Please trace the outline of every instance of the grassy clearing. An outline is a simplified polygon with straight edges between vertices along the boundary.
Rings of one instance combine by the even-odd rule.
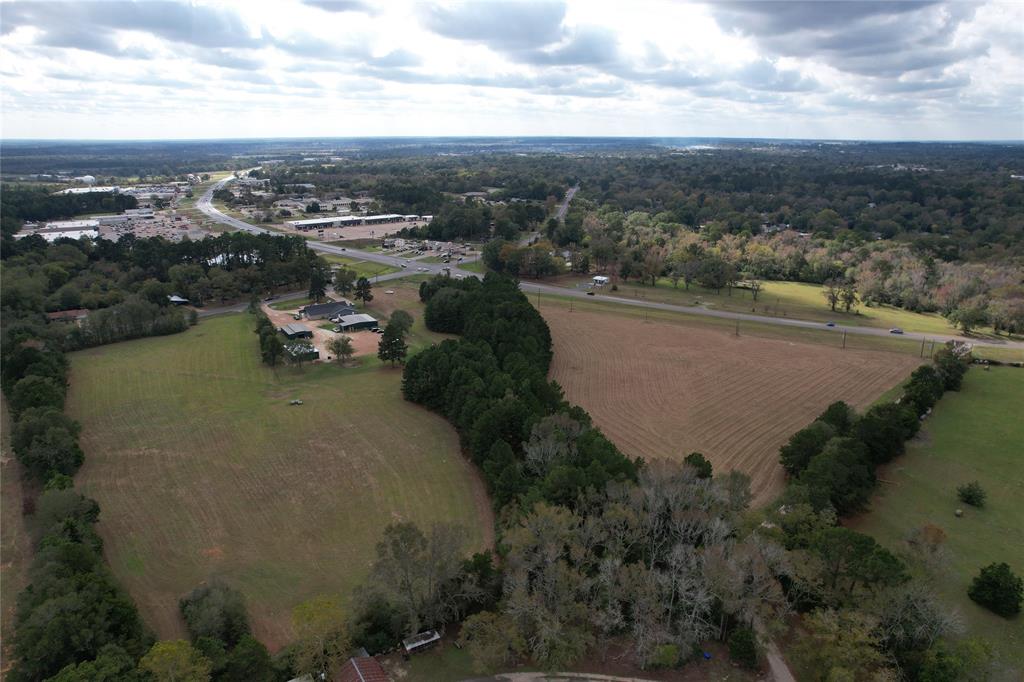
[[[272,310],[284,311],[296,310],[301,307],[313,304],[313,300],[307,297],[301,298],[294,298],[270,303],[269,306]]]
[[[380,252],[384,250],[381,245],[382,240],[374,238],[358,238],[332,241],[325,242],[328,244],[348,248],[352,248],[374,252]]]
[[[391,266],[364,260],[352,257],[340,256],[333,254],[321,254],[323,258],[332,264],[341,265],[345,266],[355,271],[358,276],[370,278],[380,275],[390,274],[398,271],[400,269]]]
[[[635,283],[618,283],[616,295],[679,305],[699,305],[712,309],[826,322],[831,320],[840,325],[885,328],[900,327],[907,331],[926,334],[957,335],[959,330],[938,313],[917,313],[886,305],[870,307],[860,306],[854,314],[830,310],[820,285],[795,282],[766,282],[755,303],[750,290],[734,288],[731,295],[725,289],[720,293],[694,285],[687,290],[682,284],[674,288],[670,280],[662,277],[656,287]],[[559,279],[560,283],[575,285],[590,282],[588,277],[572,276]],[[979,336],[993,337],[990,330],[979,330]]]
[[[461,263],[457,266],[461,269],[480,274],[486,274],[488,269],[481,259],[468,262]]]
[[[414,322],[407,336],[410,355],[441,340],[457,338],[456,335],[443,334],[428,330],[423,320],[424,305],[420,302],[418,293],[419,283],[404,279],[388,281],[373,289],[374,300],[365,307],[367,312],[385,324],[393,311],[401,309],[412,314]],[[386,294],[390,290],[393,294]]]
[[[945,530],[948,558],[937,571],[916,563],[914,569],[931,580],[943,601],[963,615],[968,634],[980,636],[992,642],[1005,662],[1016,667],[1018,675],[1024,668],[1024,616],[1006,620],[973,603],[966,595],[967,587],[983,565],[1005,560],[1018,575],[1024,575],[1024,517],[1020,504],[1024,496],[1024,425],[1019,408],[1024,400],[1024,370],[1017,368],[992,368],[989,372],[976,367],[968,371],[962,391],[946,393],[904,455],[879,475],[884,482],[871,505],[871,512],[857,519],[853,527],[872,536],[896,551],[907,551],[906,536],[913,530],[931,523]],[[983,510],[964,505],[957,499],[956,486],[976,479],[989,495]],[[956,508],[964,508],[964,516],[958,519],[953,515]]]
[[[273,370],[261,365],[250,315],[238,314],[211,318],[183,334],[116,344],[73,354],[69,412],[82,423],[86,463],[78,476],[79,489],[98,500],[103,511],[100,525],[109,564],[139,605],[144,617],[162,638],[182,636],[176,600],[203,581],[219,575],[245,593],[257,635],[274,648],[291,639],[289,611],[298,602],[320,593],[348,595],[367,575],[383,526],[398,520],[415,520],[425,527],[436,521],[456,521],[467,527],[472,548],[487,545],[492,524],[485,492],[473,469],[460,457],[457,433],[441,418],[400,398],[401,370],[382,367],[376,358],[366,358],[358,368],[344,369],[327,363]],[[303,407],[288,406],[291,398],[302,398]]]

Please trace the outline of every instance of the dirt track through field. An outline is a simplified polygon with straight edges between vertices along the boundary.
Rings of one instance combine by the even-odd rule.
[[[794,432],[807,425],[832,401],[844,400],[861,410],[906,377],[920,361],[914,356],[883,352],[844,350],[806,343],[733,335],[727,331],[661,322],[645,322],[608,313],[551,311],[543,311],[554,336],[554,359],[550,376],[564,388],[567,399],[584,407],[607,436],[629,457],[680,459],[692,451],[702,451],[718,472],[736,469],[750,476],[755,505],[766,503],[784,487],[784,473],[778,462],[778,450]]]

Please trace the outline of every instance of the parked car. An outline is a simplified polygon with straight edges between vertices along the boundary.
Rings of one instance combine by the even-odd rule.
[[[835,327],[836,325],[836,323],[832,321],[829,321],[825,323],[827,327]]]
[[[408,266],[408,264],[406,263],[402,263],[401,266],[401,268],[407,268]]]
[[[275,296],[269,296],[263,299],[265,302],[269,302],[274,300],[277,297]]]
[[[590,290],[589,289],[586,293],[586,295],[590,296],[594,296],[595,295],[594,291]]]
[[[891,334],[903,334],[904,332],[901,328],[895,327],[889,330],[890,335]]]
[[[294,320],[301,320],[302,318],[301,314],[295,313],[297,314],[293,314],[292,316]]]
[[[332,332],[337,333],[339,333],[343,331],[342,327],[340,326],[336,326],[332,328]]]

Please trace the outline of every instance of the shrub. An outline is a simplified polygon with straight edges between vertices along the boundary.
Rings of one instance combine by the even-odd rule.
[[[680,655],[679,646],[674,644],[665,644],[656,647],[653,652],[650,659],[650,666],[656,668],[672,668],[676,666],[680,659]]]
[[[882,403],[871,408],[860,418],[854,428],[855,434],[867,447],[873,464],[880,464],[890,461],[904,452],[905,442],[916,434],[919,427],[917,416],[912,408],[901,404],[891,403]]]
[[[231,648],[250,632],[243,596],[238,591],[216,580],[198,587],[179,601],[179,607],[193,641],[206,637],[219,640]]]
[[[65,394],[65,387],[60,385],[51,378],[34,375],[28,375],[17,382],[9,395],[9,404],[13,413],[19,415],[30,408],[52,408],[58,410],[63,410]]]
[[[712,464],[704,457],[702,453],[694,452],[688,455],[684,458],[684,462],[694,468],[697,472],[698,478],[711,478],[713,471]]]
[[[843,436],[848,435],[856,420],[857,416],[855,411],[846,403],[842,401],[836,401],[828,406],[824,412],[816,420],[832,426],[837,435]]]
[[[756,668],[758,661],[757,641],[756,636],[752,628],[746,626],[742,626],[735,629],[730,636],[728,641],[730,658],[741,665],[748,668]]]
[[[1022,579],[1014,574],[1006,562],[994,563],[981,569],[980,573],[973,581],[968,591],[968,595],[972,600],[999,615],[1006,617],[1012,616],[1020,612],[1024,587]]]
[[[958,497],[963,503],[980,508],[984,506],[986,497],[985,491],[977,481],[973,481],[957,487],[957,491]]]
[[[790,438],[789,442],[780,449],[780,460],[783,466],[791,476],[797,476],[805,469],[813,458],[823,450],[826,443],[837,434],[831,425],[821,421],[816,421],[807,427],[797,432]]]

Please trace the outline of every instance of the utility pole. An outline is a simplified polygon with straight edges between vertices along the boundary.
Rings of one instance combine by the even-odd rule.
[[[924,349],[926,341],[926,339],[922,338],[921,346],[919,354],[919,357],[923,358],[924,353]]]
[[[847,331],[845,330],[843,331],[842,344],[842,348],[845,349],[846,347],[847,335]]]

